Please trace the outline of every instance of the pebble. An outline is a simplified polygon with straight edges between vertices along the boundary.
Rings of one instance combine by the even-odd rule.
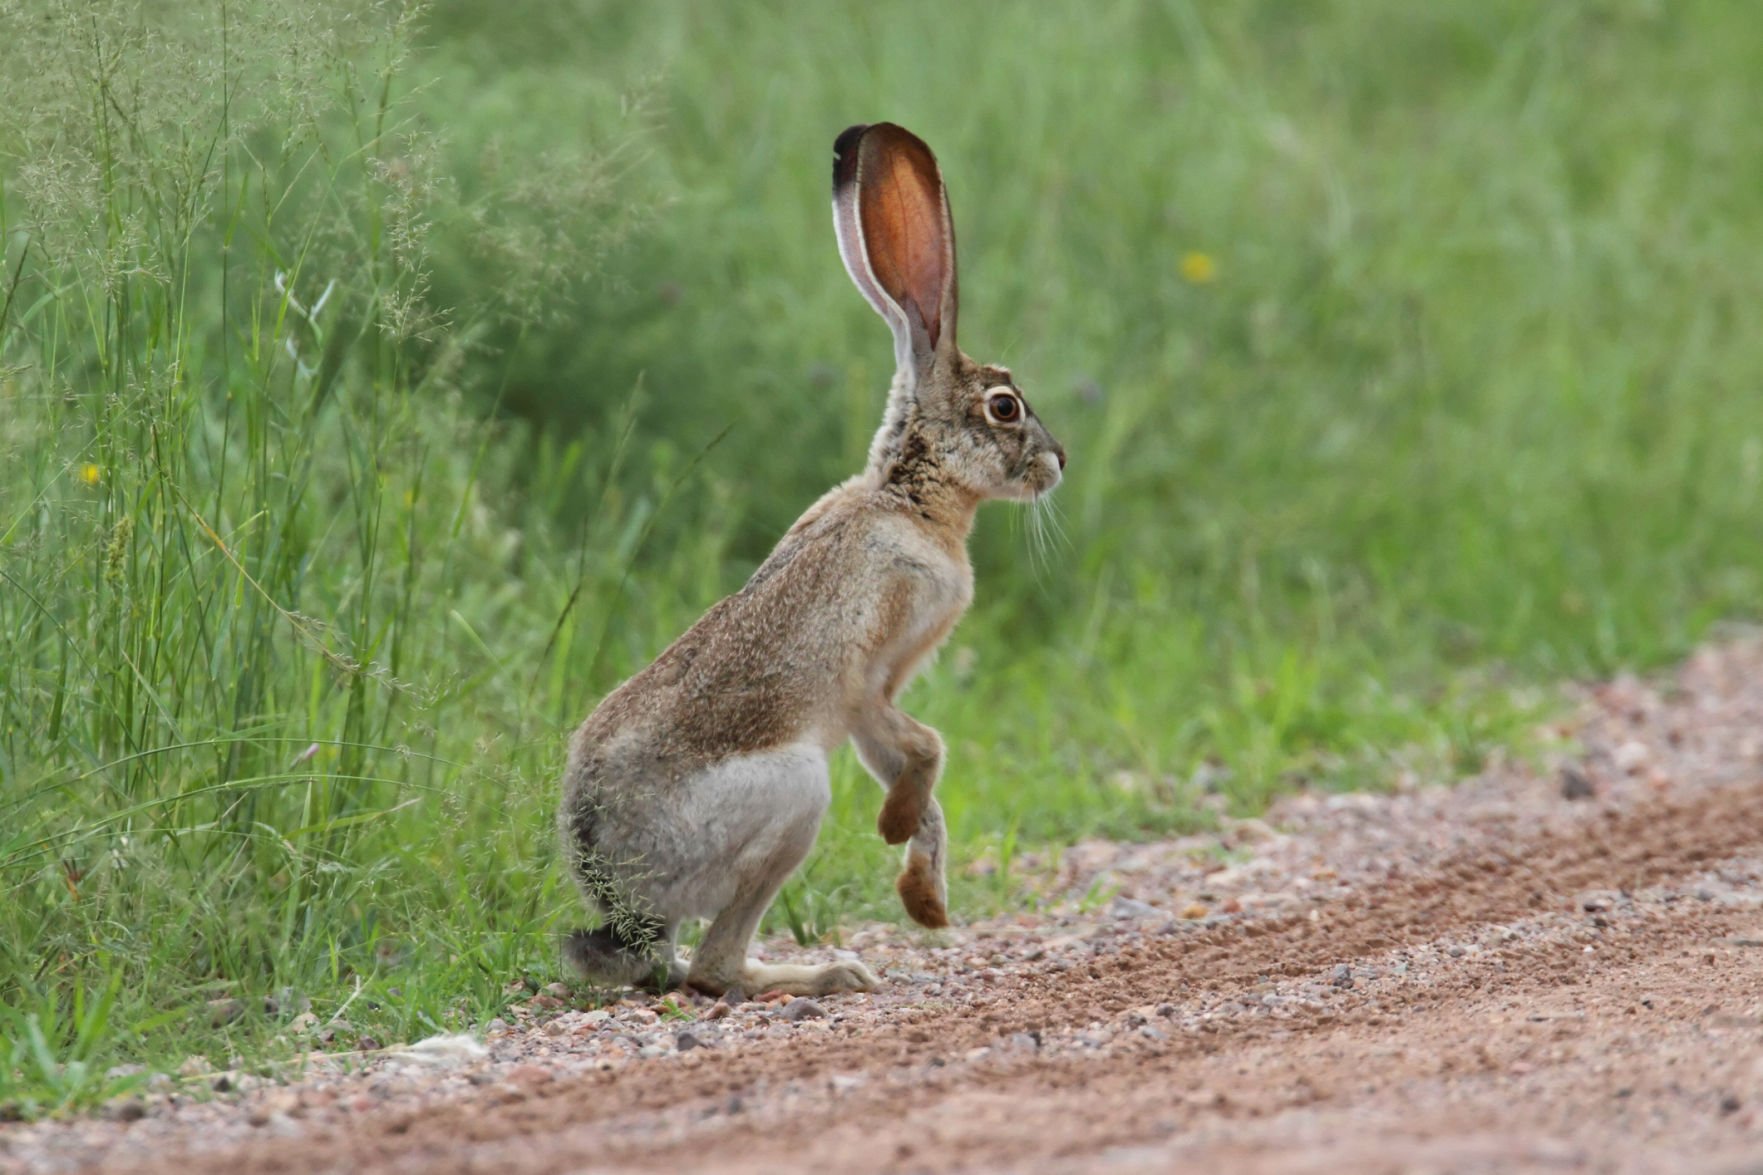
[[[245,1007],[243,1001],[233,998],[209,999],[206,1004],[209,1022],[212,1026],[219,1027],[235,1022],[244,1015]]]
[[[1562,797],[1569,801],[1582,801],[1594,798],[1596,793],[1593,785],[1587,776],[1572,765],[1565,765],[1560,772],[1560,789]]]
[[[1334,987],[1342,989],[1351,989],[1354,985],[1354,979],[1352,969],[1350,965],[1342,963],[1334,967],[1330,982]]]
[[[554,1080],[554,1075],[550,1069],[536,1064],[526,1063],[513,1066],[503,1074],[503,1080],[518,1089],[529,1090],[548,1084]]]
[[[675,1041],[677,1051],[686,1052],[703,1046],[704,1042],[696,1035],[689,1031],[682,1031],[677,1034]]]
[[[1163,912],[1152,905],[1136,899],[1120,896],[1113,899],[1108,908],[1109,915],[1118,918],[1137,919],[1157,916]]]
[[[1626,774],[1633,774],[1646,765],[1651,757],[1651,751],[1646,744],[1638,740],[1630,740],[1618,746],[1612,754],[1612,761],[1618,769]]]
[[[824,1007],[815,1000],[806,998],[798,998],[784,1004],[772,1013],[774,1019],[792,1022],[800,1022],[805,1020],[825,1018],[827,1013]]]
[[[146,1116],[147,1108],[144,1100],[138,1097],[125,1097],[110,1102],[102,1109],[102,1115],[112,1121],[125,1122],[136,1121]]]

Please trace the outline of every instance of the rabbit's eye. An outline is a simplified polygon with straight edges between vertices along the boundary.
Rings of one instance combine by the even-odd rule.
[[[1006,423],[1016,421],[1021,413],[1021,405],[1017,397],[1007,392],[992,394],[987,403],[988,414],[996,421]]]

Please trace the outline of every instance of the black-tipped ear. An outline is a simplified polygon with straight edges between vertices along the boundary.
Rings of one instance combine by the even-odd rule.
[[[895,332],[897,360],[925,367],[940,348],[953,348],[957,305],[954,236],[945,190],[933,152],[918,137],[892,123],[848,127],[835,141],[834,178],[835,223],[841,255],[854,283]]]

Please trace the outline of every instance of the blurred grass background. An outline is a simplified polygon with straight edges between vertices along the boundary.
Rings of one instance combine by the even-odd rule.
[[[826,202],[831,139],[849,122],[893,119],[921,133],[941,156],[958,224],[966,349],[1011,366],[1073,459],[1058,501],[1069,542],[1041,560],[1011,507],[985,510],[975,540],[977,605],[906,704],[945,733],[958,912],[1029,902],[1014,855],[1083,835],[1144,836],[1203,825],[1216,802],[1249,812],[1283,788],[1381,786],[1403,769],[1441,778],[1522,737],[1555,680],[1669,659],[1723,618],[1756,617],[1763,588],[1759,399],[1763,157],[1749,146],[1763,112],[1763,25],[1741,6],[1681,2],[1134,2],[1076,7],[555,0],[312,3],[0,0],[0,375],[0,1050],[0,1107],[27,1114],[92,1103],[135,1080],[113,1066],[272,1058],[300,1001],[378,1041],[479,1022],[502,1008],[509,979],[558,977],[555,932],[580,916],[552,853],[552,809],[566,730],[752,568],[807,502],[860,465],[891,370],[889,338],[839,268]],[[809,942],[858,917],[894,917],[892,853],[872,833],[878,792],[843,755],[822,843],[771,917]]]

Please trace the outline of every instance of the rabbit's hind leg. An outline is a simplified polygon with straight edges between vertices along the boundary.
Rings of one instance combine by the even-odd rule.
[[[762,964],[747,958],[748,947],[761,918],[782,885],[811,849],[831,795],[824,753],[818,747],[798,745],[718,764],[692,791],[716,803],[714,822],[726,831],[739,831],[740,849],[724,867],[726,881],[712,923],[691,962],[687,983],[715,995],[737,985],[751,992],[778,990],[804,996],[868,989],[876,984],[875,978],[861,963],[845,962],[822,966]]]

